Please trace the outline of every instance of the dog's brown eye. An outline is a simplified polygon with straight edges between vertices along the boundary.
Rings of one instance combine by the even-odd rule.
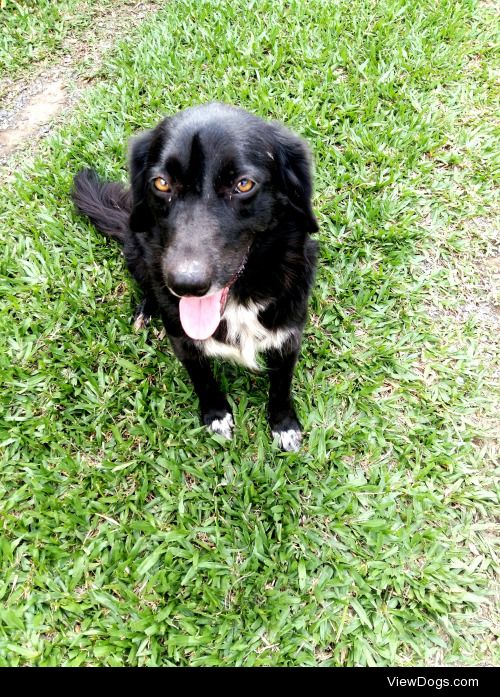
[[[154,185],[156,189],[162,192],[170,192],[171,188],[167,181],[163,178],[161,177],[157,177],[154,181]]]
[[[252,181],[253,180],[247,178],[243,178],[237,183],[236,188],[240,193],[246,193],[252,190],[256,183]]]

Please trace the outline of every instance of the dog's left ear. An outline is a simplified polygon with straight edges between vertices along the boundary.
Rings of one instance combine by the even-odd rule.
[[[312,209],[312,157],[308,146],[304,141],[288,130],[279,125],[273,125],[275,146],[274,153],[281,189],[287,197],[290,204],[301,216],[308,232],[318,232],[318,225]]]
[[[132,209],[129,221],[130,229],[134,232],[144,232],[148,230],[153,222],[150,210],[146,200],[147,196],[147,189],[146,174],[148,163],[148,155],[155,132],[154,129],[145,132],[131,140],[129,148],[129,167],[132,197]]]
[[[147,173],[151,160],[157,155],[158,148],[161,144],[165,132],[168,119],[164,119],[157,127],[132,138],[129,148],[129,167],[132,197],[132,210],[129,221],[130,229],[135,232],[147,232],[153,224],[154,220],[147,199],[148,188]]]

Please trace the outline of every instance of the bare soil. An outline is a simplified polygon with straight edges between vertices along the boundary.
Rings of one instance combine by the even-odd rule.
[[[35,66],[29,78],[12,80],[7,77],[0,79],[0,179],[9,175],[9,162],[14,153],[35,147],[38,141],[49,133],[61,115],[74,105],[82,93],[93,80],[104,54],[123,35],[144,20],[147,15],[157,10],[162,4],[157,0],[146,0],[142,2],[131,2],[127,0],[116,0],[112,7],[98,12],[91,29],[77,39],[70,37],[63,47],[58,65],[48,67],[44,65]],[[81,71],[82,60],[90,67]]]

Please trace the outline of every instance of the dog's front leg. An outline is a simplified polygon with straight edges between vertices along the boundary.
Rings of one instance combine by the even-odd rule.
[[[234,424],[230,406],[226,398],[220,389],[213,375],[209,361],[189,339],[171,337],[171,342],[175,353],[186,369],[190,377],[199,400],[202,422],[212,431],[230,439],[232,435]]]
[[[298,356],[299,346],[284,353],[277,351],[269,351],[266,355],[270,383],[268,411],[269,422],[273,436],[277,439],[281,448],[286,451],[299,451],[301,439],[301,425],[297,417],[293,404],[291,394],[291,386],[294,369]]]

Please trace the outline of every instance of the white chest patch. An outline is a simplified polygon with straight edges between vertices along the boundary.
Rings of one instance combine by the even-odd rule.
[[[256,371],[262,369],[257,360],[258,354],[272,348],[279,349],[290,336],[294,335],[295,329],[285,329],[269,330],[262,326],[258,319],[258,313],[266,307],[250,301],[247,305],[238,304],[234,300],[229,299],[222,317],[226,322],[227,328],[227,337],[226,342],[221,342],[212,338],[195,342],[204,354],[210,357],[220,357],[240,363]]]

